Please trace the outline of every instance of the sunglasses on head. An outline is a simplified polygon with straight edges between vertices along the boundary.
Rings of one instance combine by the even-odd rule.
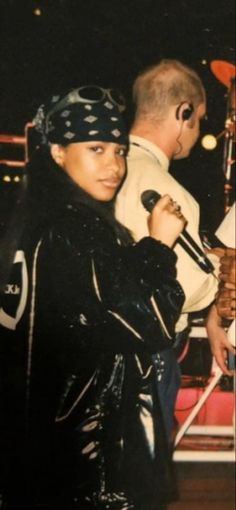
[[[61,110],[67,106],[78,103],[89,104],[95,104],[103,101],[107,98],[110,102],[117,106],[120,112],[124,111],[126,107],[124,98],[120,92],[113,89],[105,89],[99,86],[82,86],[78,88],[71,91],[48,112],[46,118],[47,122],[51,116],[56,112]]]

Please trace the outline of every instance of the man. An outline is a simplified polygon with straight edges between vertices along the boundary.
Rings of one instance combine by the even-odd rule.
[[[221,282],[217,296],[216,302],[216,306],[212,307],[207,319],[206,327],[211,348],[213,354],[224,374],[233,376],[235,365],[235,358],[236,346],[235,337],[236,297],[236,248],[235,240],[236,204],[235,201],[215,233],[222,243],[226,246],[225,254],[221,259],[220,271],[219,276]],[[227,333],[221,325],[229,323],[229,327]]]
[[[140,197],[144,190],[155,190],[161,195],[168,193],[179,205],[183,214],[188,221],[186,229],[197,244],[204,250],[199,235],[199,205],[187,190],[174,179],[168,172],[171,160],[187,157],[198,139],[200,132],[200,123],[206,113],[206,93],[200,78],[195,71],[176,60],[165,59],[158,64],[146,70],[137,77],[133,89],[133,95],[136,106],[135,118],[130,133],[130,148],[128,156],[128,167],[126,179],[117,197],[116,214],[117,218],[130,229],[136,241],[148,234],[147,218],[149,214],[142,205]],[[183,288],[186,297],[180,318],[176,326],[177,337],[181,338],[188,334],[188,313],[203,310],[213,302],[218,288],[218,281],[215,275],[205,273],[177,242],[175,249],[178,256],[177,269],[177,277]],[[162,354],[165,368],[160,386],[160,394],[166,413],[166,423],[169,431],[171,430],[174,411],[175,397],[178,385],[178,368],[173,351],[168,351]],[[218,272],[219,260],[216,255],[211,254],[211,260]]]

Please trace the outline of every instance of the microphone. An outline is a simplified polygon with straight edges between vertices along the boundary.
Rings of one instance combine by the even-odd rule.
[[[178,237],[177,241],[194,261],[196,262],[201,269],[207,273],[212,273],[215,268],[211,262],[206,256],[204,252],[198,245],[185,229]],[[153,208],[157,202],[161,197],[159,193],[153,190],[145,190],[141,195],[141,201],[146,210],[151,213]]]

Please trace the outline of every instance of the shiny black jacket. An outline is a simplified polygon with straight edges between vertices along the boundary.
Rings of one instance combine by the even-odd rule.
[[[75,509],[149,510],[159,508],[158,503],[166,500],[171,490],[171,476],[168,446],[158,399],[157,385],[164,369],[160,353],[165,349],[171,349],[174,329],[184,298],[182,290],[175,278],[176,255],[168,247],[148,237],[139,242],[126,245],[110,223],[92,205],[75,198],[65,203],[60,215],[46,230],[34,246],[25,250],[29,276],[29,289],[26,310],[17,327],[25,355],[24,363],[25,385],[22,384],[23,427],[19,427],[19,441],[22,446],[14,459],[20,487],[18,497],[26,509]]]

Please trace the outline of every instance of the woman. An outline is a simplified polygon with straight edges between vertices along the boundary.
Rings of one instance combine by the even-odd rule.
[[[17,405],[14,401],[14,382],[10,392],[16,411],[8,430],[12,462],[8,460],[6,490],[7,510],[15,508],[51,510],[62,509],[163,510],[172,489],[170,457],[158,399],[157,385],[164,369],[161,352],[172,347],[172,335],[184,298],[183,292],[175,278],[176,257],[171,248],[185,224],[184,218],[168,196],[163,197],[154,208],[149,220],[150,236],[135,244],[130,234],[113,217],[113,200],[125,176],[125,161],[128,139],[116,98],[110,89],[79,87],[63,98],[55,97],[50,105],[39,108],[34,127],[43,135],[29,169],[28,206],[29,212],[21,242],[21,251],[25,254],[28,282],[27,287],[22,276],[25,300],[14,324],[18,356],[10,361],[13,371],[18,365]]]

